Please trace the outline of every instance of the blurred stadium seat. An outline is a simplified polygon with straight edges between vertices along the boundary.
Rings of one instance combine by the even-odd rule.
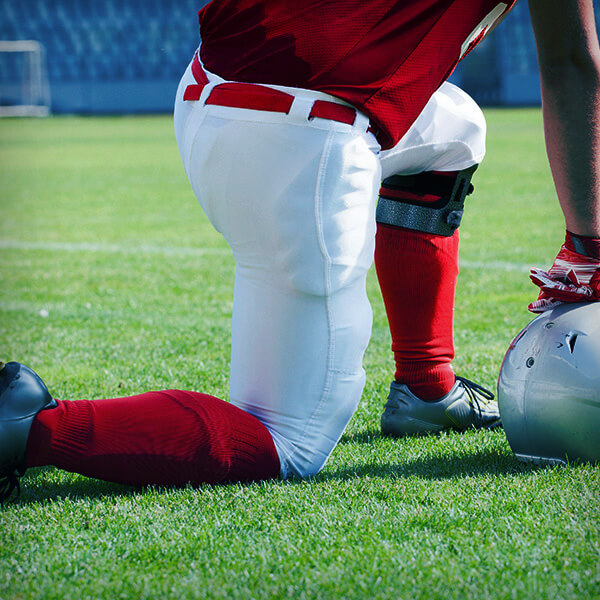
[[[0,40],[38,40],[46,48],[48,75],[51,87],[53,112],[110,113],[162,112],[171,110],[177,84],[198,43],[197,12],[207,0],[179,0],[175,3],[165,0],[105,0],[98,2],[83,0],[0,0]],[[13,62],[0,60],[0,103],[4,102],[1,88],[18,76],[14,71]]]
[[[527,3],[523,1],[518,3],[505,19],[505,23],[479,45],[458,67],[450,80],[462,87],[477,101],[483,105],[534,105],[540,103],[539,80],[535,45]]]

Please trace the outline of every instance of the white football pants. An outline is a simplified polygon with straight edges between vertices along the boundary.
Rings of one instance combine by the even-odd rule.
[[[485,150],[485,121],[479,108],[465,93],[450,84],[443,84],[403,140],[395,148],[381,153],[375,137],[367,132],[368,118],[359,112],[354,126],[318,118],[307,120],[314,100],[340,101],[326,94],[302,89],[273,86],[296,96],[289,114],[203,104],[214,86],[224,80],[207,72],[209,82],[198,101],[183,101],[184,89],[195,82],[189,66],[178,87],[174,117],[176,138],[184,167],[194,192],[212,224],[227,239],[236,260],[232,331],[230,402],[256,416],[270,431],[279,455],[282,477],[312,475],[321,470],[359,403],[365,381],[362,359],[371,334],[372,313],[366,292],[366,277],[373,260],[375,233],[375,209],[381,178],[396,173],[413,173],[430,170],[461,170],[482,160]]]

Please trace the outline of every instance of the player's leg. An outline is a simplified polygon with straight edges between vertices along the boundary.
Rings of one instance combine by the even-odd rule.
[[[471,384],[456,378],[451,364],[454,357],[453,330],[454,300],[458,271],[458,231],[465,198],[472,189],[470,177],[485,153],[485,120],[479,108],[464,92],[450,84],[444,84],[432,98],[412,127],[396,147],[381,154],[383,181],[377,215],[378,226],[375,261],[390,326],[396,369],[394,381],[382,420],[383,432],[395,435],[438,430],[448,427],[488,426],[498,422],[497,408],[484,398],[478,403],[482,410],[473,410],[471,398],[466,389]]]
[[[180,390],[161,390],[123,398],[95,400],[58,401],[58,408],[42,411],[34,421],[27,445],[27,467],[53,465],[62,469],[109,481],[134,485],[177,485],[255,480],[276,477],[279,471],[279,461],[269,433],[258,420],[227,402],[206,394]]]
[[[273,122],[252,122],[250,113],[236,121],[225,118],[233,111],[214,106],[204,122],[205,137],[193,146],[192,163],[209,169],[213,175],[208,186],[202,168],[196,169],[191,182],[212,220],[231,245],[237,263],[233,313],[231,379],[231,401],[258,418],[269,429],[279,453],[282,476],[309,476],[322,468],[359,403],[365,379],[362,360],[371,332],[371,312],[366,293],[366,275],[374,257],[375,205],[381,169],[369,142],[371,135],[357,133],[348,126],[335,127],[288,123],[289,118],[263,117]],[[210,130],[220,133],[218,143],[211,141]],[[218,166],[209,159],[216,154],[221,157]]]
[[[41,380],[27,368],[16,363],[11,363],[0,372],[0,501],[8,495],[28,466],[52,465],[89,476],[116,482],[135,484],[181,485],[191,483],[262,479],[278,476],[280,469],[279,459],[270,433],[259,420],[234,405],[205,394],[178,390],[151,392],[133,397],[101,400],[53,401]],[[177,138],[182,145],[183,132],[192,135],[202,122],[200,106],[191,104],[176,113]],[[176,106],[183,108],[181,86]]]
[[[368,142],[375,140],[366,132],[366,118],[360,135],[348,125],[290,124],[252,122],[247,110],[238,121],[227,118],[228,110],[213,106],[212,113],[223,112],[223,118],[189,111],[185,119],[178,119],[180,148],[192,186],[211,220],[230,242],[237,260],[232,367],[232,405],[206,395],[177,391],[155,392],[128,399],[65,402],[36,416],[28,441],[29,465],[50,464],[112,481],[173,484],[272,477],[279,468],[284,475],[310,476],[322,467],[358,404],[365,380],[361,362],[370,335],[371,313],[365,290],[366,274],[373,259],[376,197],[381,167]]]
[[[118,399],[62,401],[53,400],[41,379],[28,368],[17,363],[8,363],[0,372],[0,501],[27,467],[51,465],[92,477],[135,485],[152,484],[163,485],[260,479],[277,476],[279,469],[279,461],[269,433],[257,419],[228,403],[208,395],[178,390],[167,390]]]

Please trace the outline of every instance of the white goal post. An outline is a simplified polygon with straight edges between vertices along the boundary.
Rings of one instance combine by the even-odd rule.
[[[17,116],[46,116],[50,114],[50,93],[45,50],[43,45],[38,41],[28,40],[8,41],[2,40],[0,44],[0,117]]]

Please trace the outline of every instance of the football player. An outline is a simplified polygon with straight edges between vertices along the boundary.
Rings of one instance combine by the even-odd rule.
[[[230,403],[196,392],[169,390],[120,399],[55,401],[35,373],[18,363],[8,363],[0,373],[0,473],[8,496],[27,466],[49,465],[122,483],[175,485],[313,475],[322,468],[359,402],[365,379],[361,361],[370,335],[372,317],[364,286],[377,241],[377,268],[390,323],[397,368],[382,425],[387,432],[400,435],[449,427],[494,426],[498,420],[495,404],[477,399],[478,386],[452,373],[452,309],[456,276],[457,232],[473,169],[482,157],[480,112],[461,91],[444,83],[458,61],[508,12],[513,0],[426,0],[415,4],[393,0],[215,0],[200,12],[202,45],[181,80],[175,106],[175,133],[186,173],[204,211],[230,244],[237,263],[233,307]],[[533,270],[532,277],[542,290],[530,309],[538,312],[563,301],[599,300],[600,236],[600,55],[591,0],[529,0],[538,47],[546,142],[557,193],[566,219],[566,241],[550,271]]]

